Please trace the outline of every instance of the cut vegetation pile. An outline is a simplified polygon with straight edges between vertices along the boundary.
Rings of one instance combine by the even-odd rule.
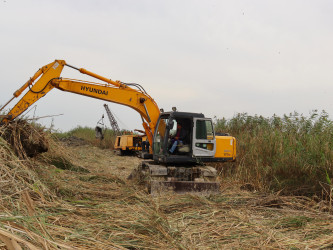
[[[22,154],[16,152],[20,159],[6,141],[0,138],[0,248],[6,247],[14,249],[20,246],[26,249],[67,249],[71,248],[88,249],[158,249],[257,248],[298,249],[328,247],[333,246],[333,226],[330,203],[299,196],[282,196],[278,193],[270,194],[244,190],[244,182],[223,179],[222,183],[221,194],[207,197],[191,195],[167,195],[153,198],[131,182],[127,182],[126,178],[141,160],[137,158],[116,156],[109,150],[105,150],[89,145],[66,146],[62,143],[56,141],[50,136],[46,136],[49,146],[49,151],[33,158],[22,158]]]
[[[10,123],[4,127],[2,133],[2,137],[6,139],[11,145],[17,155],[22,158],[31,157],[37,156],[39,154],[47,151],[49,147],[48,145],[48,141],[44,132],[42,128],[37,126],[33,126],[29,123],[24,120],[18,120],[18,121]]]

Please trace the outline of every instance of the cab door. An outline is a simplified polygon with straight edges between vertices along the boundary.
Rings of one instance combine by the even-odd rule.
[[[214,157],[216,150],[216,142],[215,137],[212,120],[209,118],[194,118],[193,137],[192,141],[193,143],[193,156],[198,157]]]

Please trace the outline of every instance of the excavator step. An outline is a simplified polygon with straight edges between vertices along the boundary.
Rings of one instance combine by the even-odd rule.
[[[158,195],[158,194],[171,192],[178,193],[199,193],[202,195],[219,193],[220,188],[220,184],[217,182],[208,182],[186,181],[158,181],[152,180],[150,183],[150,188],[149,192],[153,195]]]

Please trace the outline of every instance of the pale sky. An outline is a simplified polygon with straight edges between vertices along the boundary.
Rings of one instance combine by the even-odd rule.
[[[333,117],[333,72],[333,1],[329,0],[234,0],[230,1],[158,0],[76,0],[43,0],[0,0],[0,61],[1,77],[0,105],[6,103],[12,96],[13,92],[26,82],[39,68],[57,59],[64,59],[68,64],[84,68],[114,80],[141,84],[162,109],[168,111],[175,105],[179,111],[204,113],[206,117],[232,118],[234,114],[241,112],[266,116],[279,115],[296,111],[307,116],[312,109],[325,110]],[[64,132],[79,125],[94,127],[105,111],[102,101],[54,89],[36,104],[35,116],[62,115],[53,118],[55,127]],[[119,124],[122,129],[142,129],[140,115],[126,106],[109,103],[111,110],[120,120]],[[62,72],[62,77],[95,81],[67,68]],[[50,126],[51,118],[39,120],[45,126]]]

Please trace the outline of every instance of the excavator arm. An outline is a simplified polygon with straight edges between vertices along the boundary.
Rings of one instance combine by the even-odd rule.
[[[44,66],[37,71],[21,88],[14,92],[14,97],[1,108],[2,111],[13,99],[19,97],[29,86],[29,90],[17,103],[4,118],[0,123],[7,123],[13,120],[21,114],[38,100],[47,94],[51,90],[55,87],[51,83],[52,80],[59,77],[62,71],[64,66],[66,65],[65,61],[57,60],[54,62]],[[34,84],[35,80],[37,82]]]
[[[134,84],[130,84],[139,87],[135,89],[126,84],[119,81],[115,81],[96,74],[82,68],[77,68],[68,64],[63,60],[55,60],[54,62],[44,66],[36,72],[34,76],[27,81],[21,88],[14,93],[14,97],[2,107],[0,111],[11,101],[29,87],[29,89],[25,94],[2,120],[1,123],[7,123],[13,120],[50,91],[54,88],[64,91],[82,95],[98,99],[116,103],[130,107],[139,113],[142,119],[142,124],[146,132],[149,141],[152,146],[154,130],[160,113],[160,111],[156,103],[144,90],[141,86]],[[78,80],[61,78],[60,76],[65,65],[81,72],[104,82],[105,83],[97,83]]]

